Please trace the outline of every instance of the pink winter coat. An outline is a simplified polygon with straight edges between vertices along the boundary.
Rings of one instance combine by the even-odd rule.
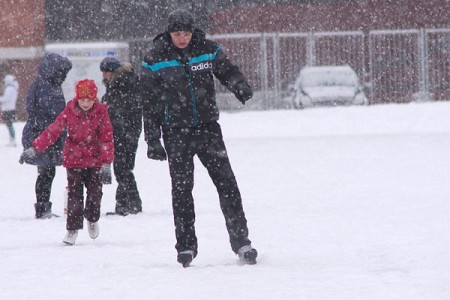
[[[67,168],[85,168],[100,167],[104,164],[111,164],[114,158],[114,149],[112,125],[107,110],[107,106],[100,103],[96,100],[93,107],[88,111],[83,111],[79,106],[77,100],[70,100],[62,113],[60,113],[54,122],[38,137],[33,141],[32,146],[39,152],[43,151],[58,139],[67,127],[68,135],[63,147],[63,166]]]

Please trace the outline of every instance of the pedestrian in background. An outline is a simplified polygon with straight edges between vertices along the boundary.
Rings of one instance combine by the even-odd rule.
[[[69,59],[54,53],[46,53],[39,67],[37,75],[28,92],[26,100],[26,110],[28,115],[27,120],[22,133],[22,144],[25,149],[31,148],[33,140],[38,137],[50,124],[54,122],[57,116],[64,110],[66,103],[61,86],[72,67],[72,64]],[[56,166],[62,165],[62,149],[66,134],[62,133],[60,137],[48,148],[31,159],[27,160],[26,163],[37,166],[38,174],[35,186],[36,201],[35,206],[35,217],[38,219],[50,218],[57,215],[52,213],[50,200],[52,184],[55,176]]]
[[[121,63],[116,57],[105,57],[100,64],[100,69],[103,74],[103,83],[106,88],[106,92],[100,101],[108,105],[108,111],[113,127],[115,153],[113,167],[115,177],[118,184],[115,197],[116,199],[115,211],[106,214],[115,214],[123,216],[130,214],[136,214],[142,212],[142,203],[137,186],[133,171],[135,166],[135,161],[139,138],[142,130],[142,107],[138,90],[138,77],[130,63]]]
[[[256,264],[257,251],[251,245],[248,235],[247,221],[244,213],[240,192],[227,153],[218,119],[219,113],[215,97],[214,76],[231,91],[243,104],[254,95],[249,85],[237,66],[233,65],[216,42],[206,39],[204,32],[194,27],[194,18],[187,10],[176,10],[169,15],[166,31],[155,37],[153,49],[146,55],[143,62],[142,87],[145,139],[148,144],[147,156],[151,159],[165,160],[167,154],[172,185],[172,200],[176,237],[177,261],[187,268],[199,250],[195,230],[195,213],[192,192],[194,185],[194,158],[195,154],[206,168],[219,194],[220,205],[225,219],[232,249],[244,263]],[[165,149],[160,142],[162,130]]]
[[[67,169],[68,192],[68,211],[66,227],[67,233],[63,242],[69,245],[73,245],[77,238],[79,230],[83,229],[83,219],[87,219],[89,236],[95,240],[99,234],[99,228],[98,221],[100,217],[100,213],[102,194],[102,184],[111,184],[111,164],[114,157],[114,148],[112,126],[108,114],[106,105],[100,103],[97,97],[97,87],[94,80],[85,79],[80,81],[76,84],[76,97],[69,102],[63,111],[56,119],[43,133],[32,142],[32,146],[23,152],[20,159],[21,163],[34,157],[39,153],[43,152],[51,145],[58,140],[59,136],[67,130],[68,134],[64,144],[63,155],[63,166]],[[86,202],[84,205],[83,186],[86,187]]]
[[[2,96],[0,96],[0,102],[2,114],[2,118],[6,125],[10,136],[9,143],[6,145],[14,147],[17,145],[15,137],[15,130],[13,126],[13,122],[15,121],[16,105],[17,100],[19,92],[19,84],[14,75],[9,74],[4,77],[4,92]]]

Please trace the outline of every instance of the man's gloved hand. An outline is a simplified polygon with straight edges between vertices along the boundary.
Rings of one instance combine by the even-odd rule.
[[[152,140],[148,141],[148,145],[147,156],[150,159],[158,160],[163,161],[167,159],[167,156],[165,150],[162,145],[160,140],[158,139],[154,139],[156,140]]]
[[[100,176],[100,180],[102,184],[110,184],[112,183],[111,166],[110,164],[103,164],[99,172]]]
[[[20,155],[19,163],[22,164],[27,160],[28,160],[36,156],[37,151],[32,147],[30,147],[22,152],[21,157]]]
[[[236,84],[236,93],[235,95],[242,104],[245,104],[245,102],[252,98],[253,94],[252,90],[248,83],[245,81],[241,81]]]

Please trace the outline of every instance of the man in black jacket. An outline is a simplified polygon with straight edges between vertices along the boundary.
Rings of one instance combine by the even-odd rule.
[[[142,107],[138,90],[138,77],[130,63],[122,63],[114,57],[105,57],[100,64],[100,69],[103,73],[103,82],[106,87],[106,93],[102,98],[102,102],[108,104],[108,111],[113,127],[115,155],[113,165],[114,174],[118,184],[116,195],[116,201],[115,212],[110,214],[116,214],[124,216],[131,214],[136,214],[142,211],[142,204],[133,172],[135,165],[135,160],[138,142],[142,129]]]
[[[257,252],[251,245],[248,235],[247,221],[243,210],[240,192],[228,158],[219,123],[219,113],[215,98],[214,76],[231,91],[243,104],[252,97],[252,90],[237,66],[233,65],[216,42],[205,39],[205,33],[194,27],[194,17],[186,10],[176,10],[169,15],[167,28],[165,32],[155,37],[153,49],[146,55],[142,64],[142,85],[141,92],[143,104],[145,139],[148,145],[147,156],[151,159],[166,160],[166,150],[169,163],[170,174],[172,182],[172,200],[176,238],[177,260],[186,268],[196,256],[198,247],[195,232],[195,213],[192,192],[194,184],[194,155],[198,157],[207,170],[218,191],[221,209],[224,215],[232,249],[242,261],[251,264],[256,263]],[[161,128],[165,147],[160,142]]]

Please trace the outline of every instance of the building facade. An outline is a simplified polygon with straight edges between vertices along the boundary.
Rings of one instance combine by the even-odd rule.
[[[306,32],[351,31],[360,30],[366,32],[370,30],[399,29],[443,28],[450,26],[450,20],[447,15],[450,10],[450,1],[434,0],[406,0],[402,1],[386,0],[328,0],[326,1],[305,1],[295,4],[291,3],[282,5],[270,4],[255,6],[237,6],[212,13],[210,29],[213,34],[231,33],[235,32],[244,33],[267,32]]]
[[[15,75],[19,82],[20,86],[19,97],[17,105],[17,116],[19,120],[25,119],[25,95],[35,76],[37,68],[44,52],[45,34],[45,14],[44,5],[45,0],[23,0],[19,1],[9,0],[3,0],[0,12],[0,46],[0,77],[3,79],[6,74],[11,74]],[[1,91],[3,91],[3,80],[0,81]]]

